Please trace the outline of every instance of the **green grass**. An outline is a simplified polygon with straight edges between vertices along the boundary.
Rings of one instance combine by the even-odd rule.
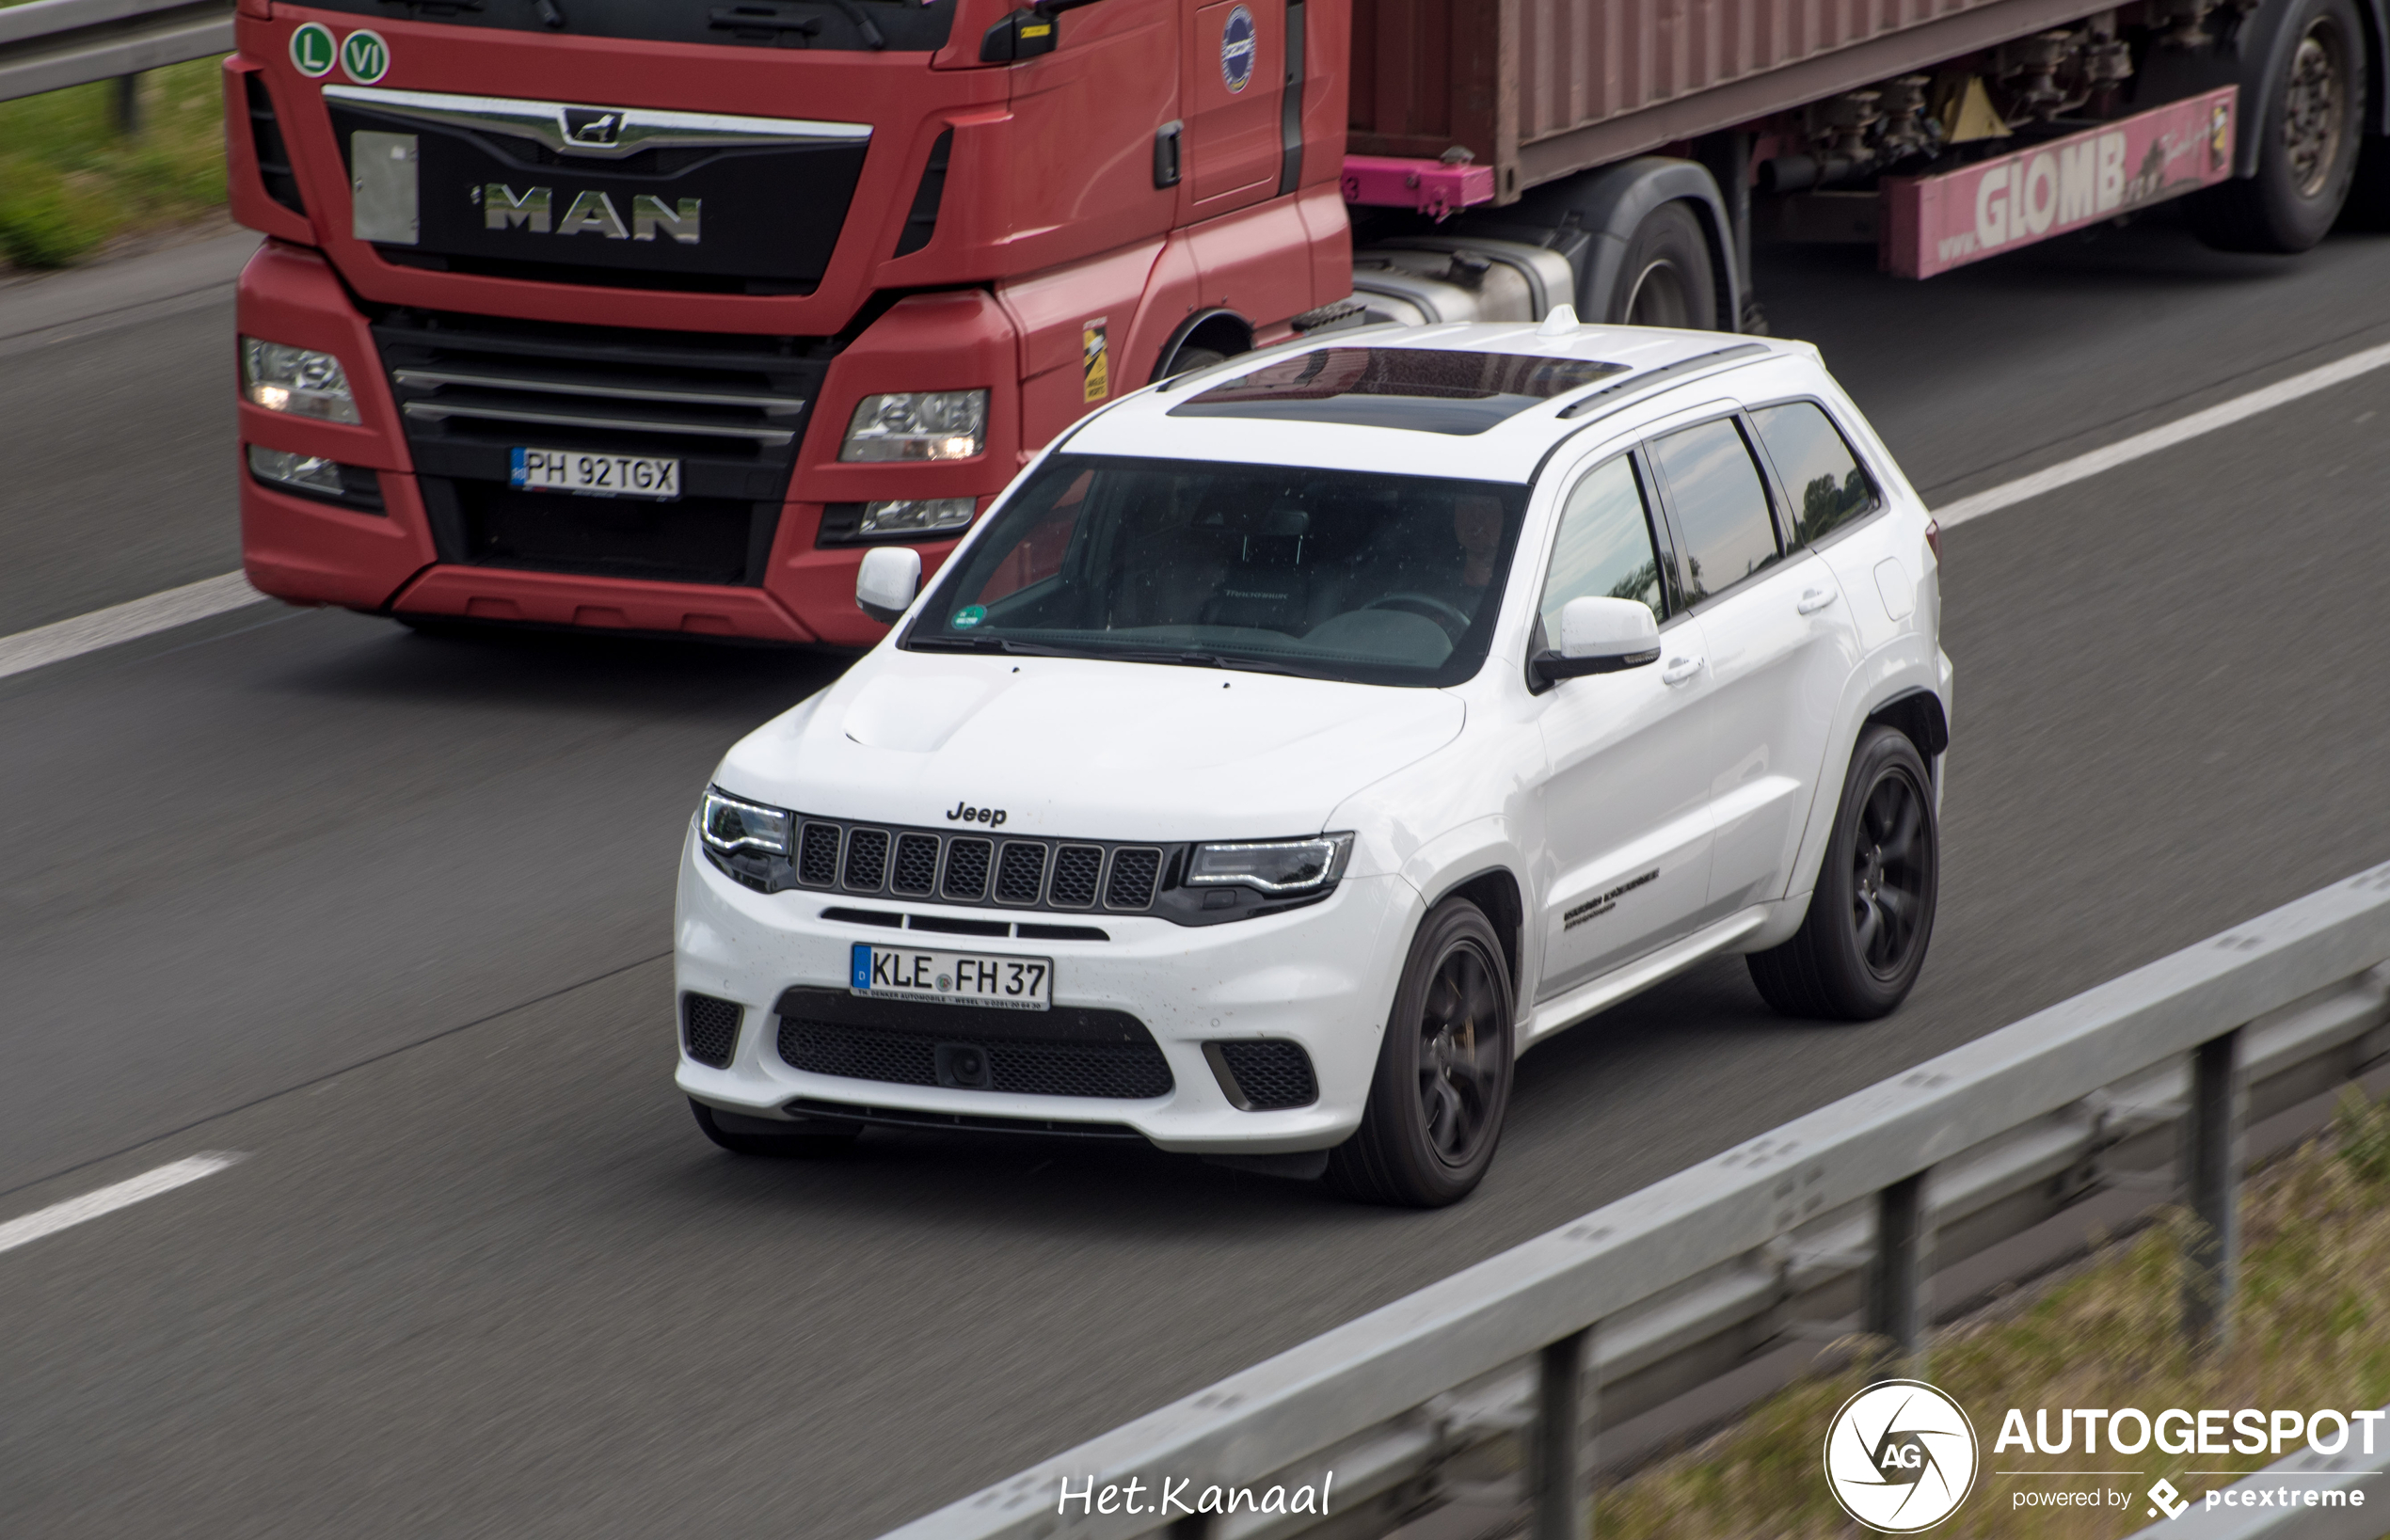
[[[0,256],[22,268],[56,268],[80,261],[114,235],[163,228],[204,218],[224,205],[226,197],[219,60],[202,59],[151,71],[140,78],[142,127],[131,137],[118,134],[113,119],[114,82],[103,82],[0,103]]]
[[[2141,1524],[2097,1509],[2012,1509],[2010,1489],[2023,1484],[1995,1476],[1990,1446],[2006,1407],[2375,1407],[2390,1400],[2390,1106],[2349,1093],[2331,1134],[2267,1169],[2243,1190],[2243,1278],[2234,1348],[2214,1363],[2192,1358],[2178,1337],[2177,1289],[2186,1219],[2176,1213],[1996,1319],[1945,1332],[1933,1345],[1925,1377],[1970,1410],[1984,1452],[1975,1491],[1935,1538],[2024,1535],[2107,1540]],[[1824,1431],[1840,1403],[1881,1373],[1861,1366],[1792,1387],[1706,1444],[1645,1469],[1598,1497],[1599,1533],[1606,1540],[1682,1540],[1764,1535],[1791,1540],[1863,1535],[1833,1502],[1821,1470]],[[2271,1456],[2161,1455],[2118,1457],[2189,1492],[2229,1484],[2229,1478],[2185,1476],[2187,1469],[2256,1470]]]

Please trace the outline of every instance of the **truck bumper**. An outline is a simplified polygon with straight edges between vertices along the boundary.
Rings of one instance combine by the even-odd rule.
[[[347,425],[267,410],[243,398],[239,409],[243,564],[254,586],[287,601],[394,614],[862,647],[884,630],[855,608],[852,590],[864,546],[820,544],[825,507],[883,500],[971,497],[982,511],[1019,464],[1015,332],[998,306],[978,291],[904,299],[815,371],[793,444],[775,468],[760,463],[733,495],[661,502],[513,492],[502,481],[505,438],[539,446],[560,430],[501,421],[472,422],[470,437],[425,425],[446,420],[404,416],[406,401],[374,327],[317,252],[270,240],[244,272],[238,294],[241,335],[332,353],[348,379],[360,421]],[[863,397],[882,390],[976,389],[990,390],[986,448],[968,460],[845,465],[836,456],[846,425]],[[251,447],[337,461],[352,486],[378,485],[379,497],[314,497],[251,473]],[[565,429],[566,440],[621,453],[725,452],[722,441]],[[721,530],[711,540],[729,559],[693,579],[669,568],[684,544],[674,531],[710,517]],[[932,572],[955,545],[952,538],[911,542]],[[611,408],[629,419],[649,406],[642,402]],[[651,333],[660,349],[674,334]]]

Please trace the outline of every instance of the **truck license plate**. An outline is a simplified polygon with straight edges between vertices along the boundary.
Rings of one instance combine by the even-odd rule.
[[[680,461],[677,458],[643,457],[518,446],[511,451],[511,485],[521,489],[666,500],[677,499],[680,494]]]
[[[1049,959],[981,955],[884,946],[858,942],[852,945],[851,991],[855,995],[1041,1011],[1049,1008],[1052,964]]]

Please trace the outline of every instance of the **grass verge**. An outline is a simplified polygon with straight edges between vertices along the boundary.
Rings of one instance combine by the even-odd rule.
[[[129,137],[117,132],[113,113],[115,82],[101,82],[0,103],[0,258],[23,269],[68,266],[115,236],[196,221],[223,207],[226,198],[219,60],[210,58],[156,69],[139,77],[141,128]]]
[[[2390,1403],[2390,1106],[2351,1092],[2341,1103],[2332,1131],[2258,1174],[2244,1187],[2242,1279],[2234,1346],[2213,1363],[2195,1360],[2180,1342],[2176,1297],[2187,1219],[2178,1213],[2095,1258],[2023,1306],[1943,1333],[1934,1343],[1925,1377],[1970,1410],[1983,1451],[1975,1490],[1936,1538],[2025,1535],[2111,1540],[2142,1525],[2142,1509],[2012,1509],[2011,1487],[2085,1484],[1994,1475],[2037,1463],[2056,1469],[2082,1461],[1991,1452],[2006,1407],[2231,1407],[2364,1408]],[[1833,1501],[1821,1469],[1825,1430],[1840,1404],[1882,1373],[1861,1367],[1791,1387],[1705,1444],[1643,1469],[1598,1497],[1598,1532],[1606,1540],[1846,1536],[1863,1533]],[[2139,1469],[2137,1490],[2162,1476],[2186,1493],[2231,1484],[2233,1476],[2187,1476],[2188,1469],[2255,1471],[2274,1456],[2164,1455],[2152,1449],[2095,1463]]]

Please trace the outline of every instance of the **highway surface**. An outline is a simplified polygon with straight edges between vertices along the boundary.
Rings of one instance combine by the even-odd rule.
[[[1704,968],[1568,1034],[1523,1060],[1509,1134],[1488,1184],[1460,1207],[1428,1215],[1347,1207],[1320,1191],[1145,1151],[879,1133],[824,1165],[741,1162],[701,1142],[672,1086],[668,927],[673,859],[689,810],[724,746],[839,666],[808,655],[570,642],[431,642],[373,618],[260,606],[0,682],[0,1221],[201,1151],[244,1152],[229,1171],[0,1256],[0,1499],[10,1536],[870,1535],[1820,1103],[2389,854],[2385,770],[2390,371],[1949,532],[1942,586],[1958,689],[1940,919],[1921,986],[1894,1020],[1855,1028],[1774,1020],[1732,961]],[[1761,291],[1778,333],[1814,339],[1935,502],[1968,493],[2390,338],[2390,241],[2339,238],[2301,262],[2215,256],[2158,220],[1908,286],[1877,278],[1864,252],[1771,257]],[[234,562],[229,424],[231,245],[0,289],[0,635],[229,569]]]

